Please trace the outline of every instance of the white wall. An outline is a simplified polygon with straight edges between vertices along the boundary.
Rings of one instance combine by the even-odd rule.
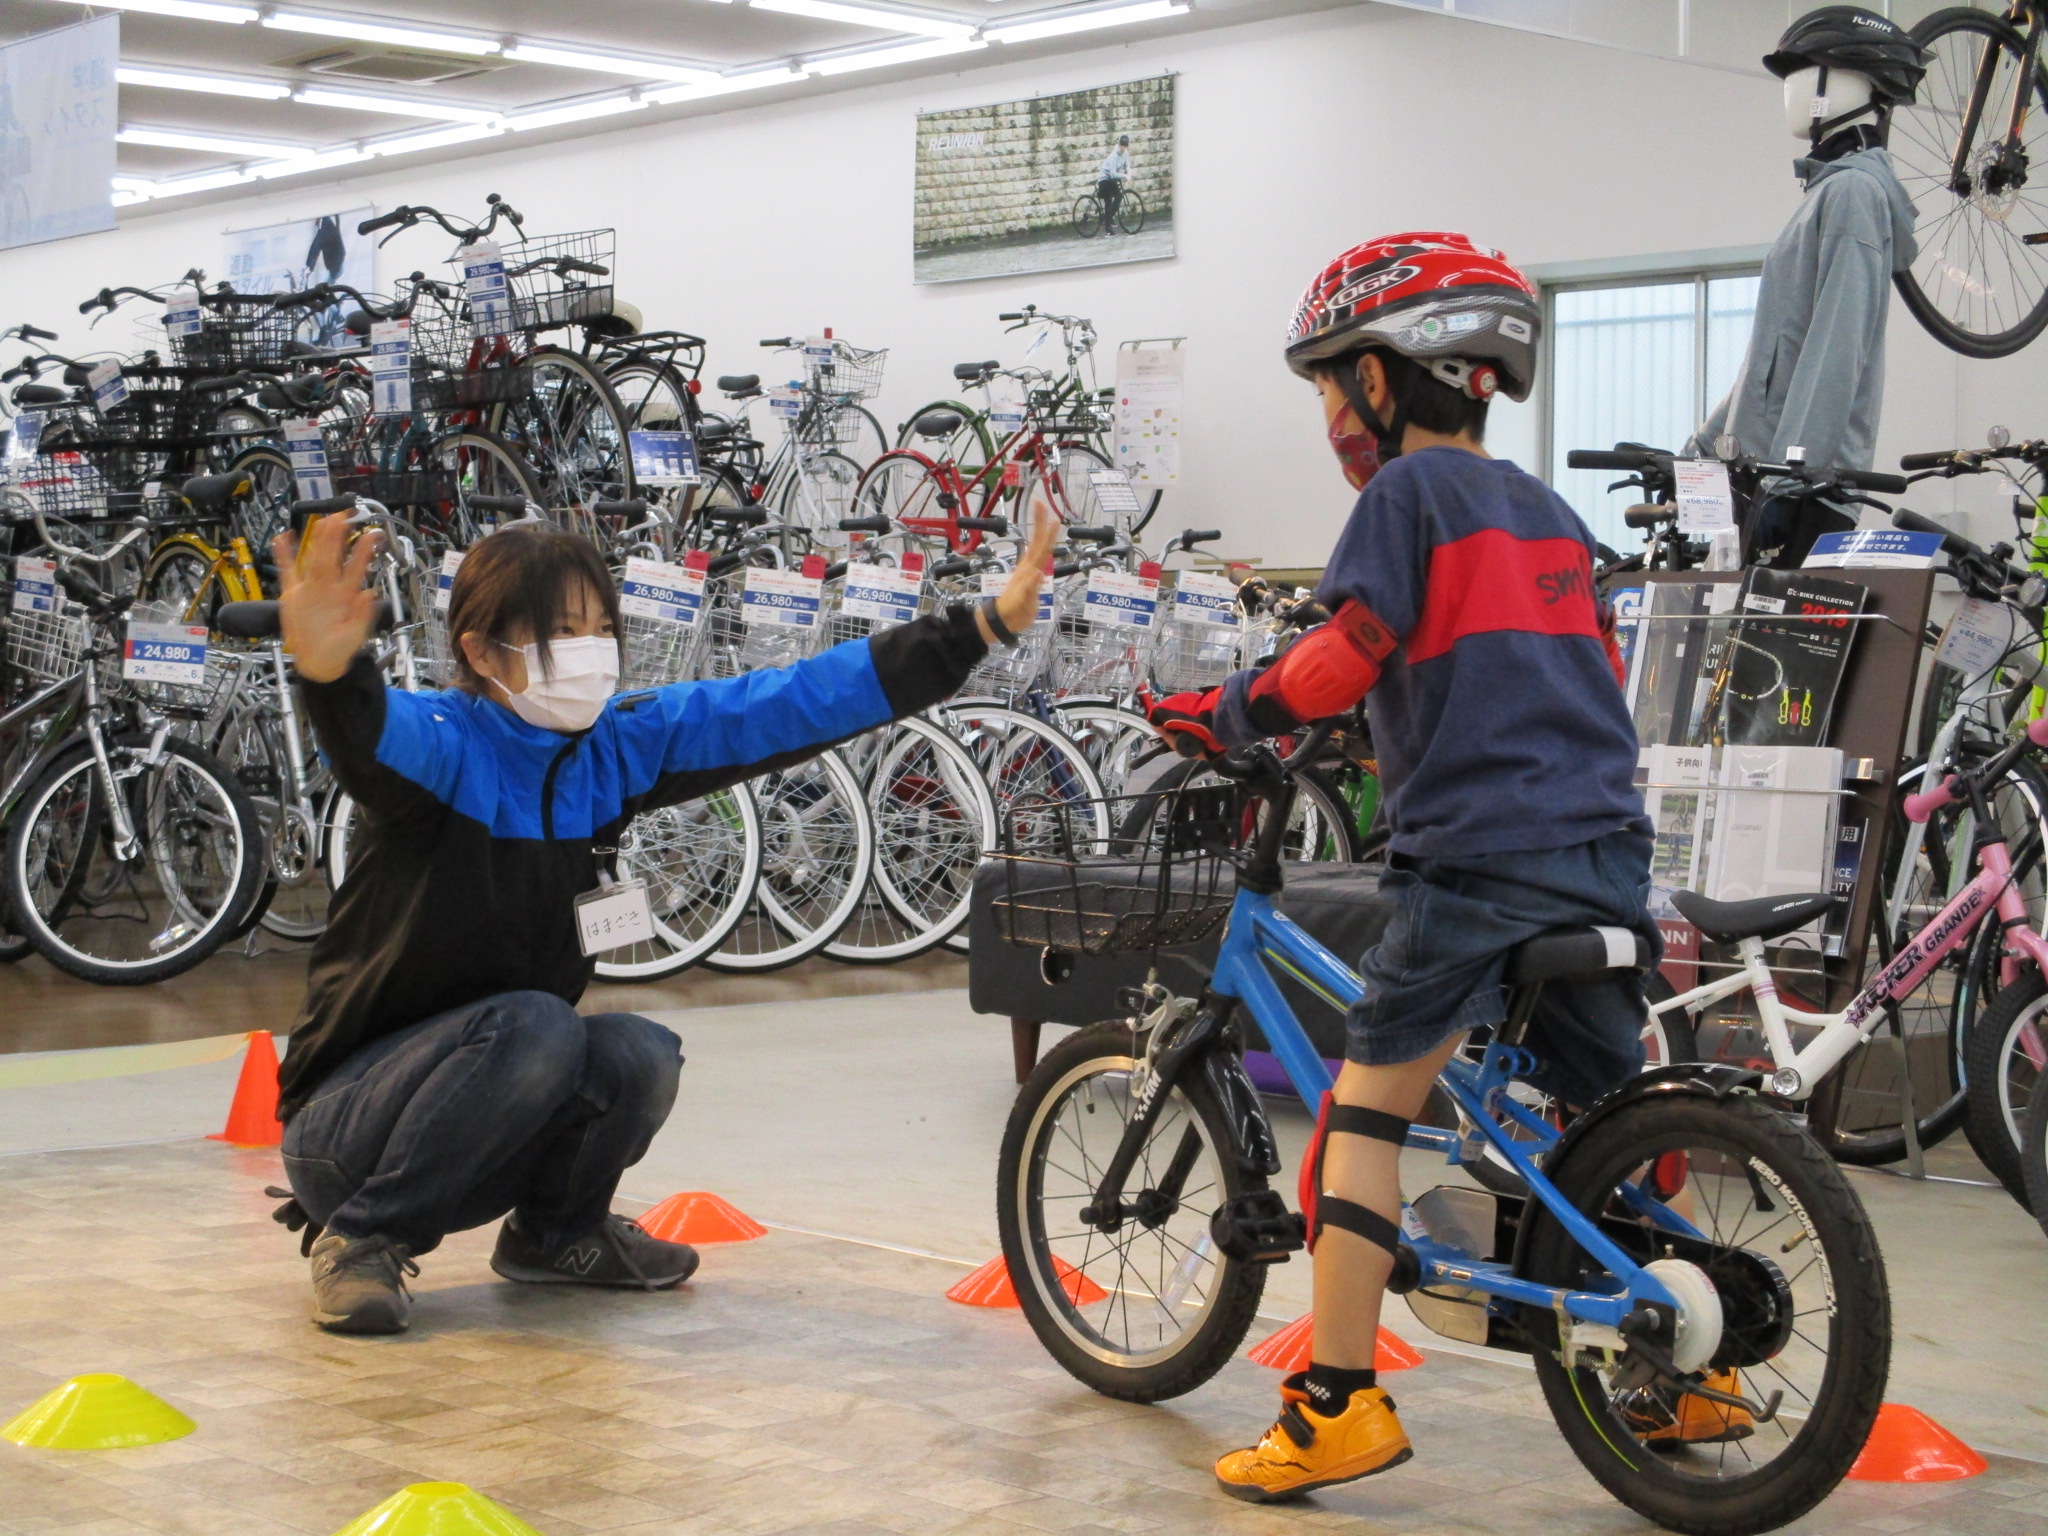
[[[505,193],[538,231],[616,224],[621,291],[655,324],[694,330],[712,339],[710,374],[756,370],[759,337],[831,326],[856,344],[892,347],[882,418],[890,428],[915,404],[945,391],[952,362],[1019,352],[1000,338],[994,315],[1024,302],[1094,317],[1104,337],[1105,382],[1116,338],[1187,335],[1189,354],[1183,485],[1169,498],[1166,521],[1223,526],[1226,551],[1282,565],[1321,564],[1351,499],[1322,446],[1319,415],[1278,356],[1284,324],[1305,281],[1345,244],[1398,228],[1458,228],[1528,264],[1757,244],[1771,239],[1798,199],[1775,81],[1374,5],[1361,6],[891,85],[488,154],[202,207],[128,210],[118,231],[0,255],[0,316],[50,325],[82,351],[87,339],[74,305],[105,283],[164,281],[194,263],[218,269],[222,231],[372,202],[477,207],[488,190]],[[1169,262],[920,288],[909,281],[913,111],[1107,83],[1165,70],[1179,72],[1178,258]],[[1895,305],[1882,455],[1977,440],[1994,420],[2025,434],[2042,433],[2043,348],[2000,363],[1969,362],[1939,348]],[[389,248],[384,276],[437,262],[445,244],[415,231]],[[1499,441],[1519,447],[1526,434],[1503,419]]]

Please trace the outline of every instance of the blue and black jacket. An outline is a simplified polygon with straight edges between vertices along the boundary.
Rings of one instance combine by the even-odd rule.
[[[969,607],[956,606],[782,669],[619,695],[587,732],[571,736],[531,726],[500,705],[460,691],[413,694],[389,688],[365,655],[335,682],[299,684],[320,748],[364,818],[347,877],[312,953],[308,989],[281,1070],[281,1116],[290,1115],[331,1071],[360,1047],[439,1013],[508,991],[541,990],[575,1003],[594,971],[581,952],[573,917],[573,898],[598,886],[598,848],[612,848],[635,813],[686,801],[796,761],[951,695],[986,652]]]

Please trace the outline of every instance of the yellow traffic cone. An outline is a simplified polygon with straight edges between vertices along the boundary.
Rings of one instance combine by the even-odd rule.
[[[335,1536],[539,1536],[538,1532],[487,1497],[460,1483],[431,1482],[408,1486],[342,1528]]]
[[[71,1450],[129,1447],[170,1441],[194,1432],[194,1421],[144,1388],[117,1374],[97,1373],[74,1377],[0,1428],[0,1438],[28,1447]]]

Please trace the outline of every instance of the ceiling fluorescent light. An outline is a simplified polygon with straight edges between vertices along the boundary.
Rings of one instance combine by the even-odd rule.
[[[494,122],[501,114],[495,110],[451,105],[360,93],[331,91],[317,88],[305,87],[298,90],[293,99],[310,105],[475,124]]]
[[[859,70],[915,61],[982,49],[987,44],[971,39],[938,39],[930,41],[812,60],[804,66],[811,72],[822,75],[834,75]]]
[[[1102,10],[1055,14],[1035,19],[986,27],[982,34],[990,40],[1007,43],[1025,42],[1112,26],[1160,19],[1186,13],[1191,7],[1176,0],[1147,0],[1147,3]]]
[[[706,68],[523,42],[519,42],[505,50],[503,56],[510,60],[620,75],[646,80],[664,80],[688,83],[704,82],[717,78],[716,71]]]
[[[247,182],[250,178],[240,168],[157,182],[154,194],[156,198],[213,190]]]
[[[630,97],[613,97],[592,101],[587,101],[557,108],[545,109],[506,116],[503,120],[506,127],[514,131],[526,131],[612,115],[645,107],[649,103]]]
[[[481,56],[498,52],[501,45],[498,39],[474,34],[457,34],[289,11],[277,11],[263,17],[263,25],[270,28],[407,47]]]
[[[404,135],[370,141],[365,147],[376,155],[386,156],[435,149],[502,135],[505,131],[502,126],[477,124]]]
[[[721,76],[699,85],[683,86],[643,93],[642,100],[651,105],[665,105],[708,98],[770,86],[798,82],[807,78],[804,71],[786,66],[732,76]]]
[[[364,161],[371,158],[367,150],[353,146],[316,154],[254,165],[248,168],[250,174],[258,178],[269,179],[285,175],[300,174]]]
[[[116,75],[118,84],[200,92],[253,99],[278,100],[290,95],[290,87],[284,83],[244,80],[227,77],[182,73],[122,64],[117,67]]]
[[[77,0],[101,8],[140,12],[238,25],[257,20],[260,13],[248,6],[208,3],[204,0]]]
[[[749,0],[753,8],[873,28],[895,33],[913,33],[938,37],[966,38],[975,30],[972,23],[893,11],[862,5],[841,3],[837,0]]]
[[[313,150],[306,146],[185,131],[122,126],[116,138],[122,143],[267,158],[286,158],[313,154]]]

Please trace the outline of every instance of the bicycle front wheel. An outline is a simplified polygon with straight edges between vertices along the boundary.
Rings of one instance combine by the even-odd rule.
[[[612,384],[602,372],[576,354],[552,346],[537,348],[519,360],[531,372],[532,386],[524,396],[497,406],[491,426],[535,467],[550,506],[587,510],[593,501],[632,498],[636,488],[627,447],[627,413]]]
[[[137,985],[180,974],[206,958],[232,934],[261,894],[265,840],[259,815],[228,769],[211,755],[174,739],[164,743],[152,764],[146,737],[122,737],[107,743],[116,785],[135,837],[135,848],[121,849],[103,775],[87,742],[61,752],[23,800],[14,818],[6,854],[7,901],[25,936],[53,965],[75,976],[103,985]]]
[[[831,942],[848,922],[866,890],[874,866],[875,834],[859,778],[838,753],[828,751],[806,762],[752,781],[761,816],[763,848],[759,881],[745,914],[720,945],[702,958],[706,967],[714,971],[764,973],[798,963]]]
[[[1093,193],[1080,196],[1074,206],[1072,221],[1074,233],[1081,238],[1091,238],[1101,232],[1101,203]]]
[[[742,784],[681,805],[644,812],[636,817],[619,840],[619,875],[646,880],[655,927],[653,939],[610,951],[597,960],[596,975],[605,980],[655,980],[686,970],[720,945],[743,918],[760,874],[763,844],[757,804],[752,789]]]
[[[1912,35],[1931,57],[1914,102],[1895,108],[1888,148],[1900,182],[1918,210],[1916,259],[1895,277],[1902,299],[1918,321],[1943,344],[1969,357],[2007,356],[2032,342],[2048,324],[2048,245],[2036,243],[2048,229],[2048,204],[2031,184],[2032,169],[2048,162],[2048,78],[2038,61],[2029,69],[2022,34],[1995,14],[1965,6],[1935,11],[1914,27]]]
[[[1146,212],[1142,197],[1136,191],[1125,191],[1119,201],[1115,217],[1116,228],[1124,235],[1131,236],[1140,233],[1145,226]]]
[[[1265,1266],[1233,1259],[1216,1248],[1210,1233],[1210,1214],[1227,1202],[1267,1184],[1241,1168],[1233,1125],[1198,1067],[1183,1073],[1157,1115],[1121,1195],[1150,1213],[1104,1234],[1074,1214],[1095,1199],[1094,1181],[1115,1152],[1140,1094],[1145,1049],[1126,1021],[1110,1021],[1079,1030],[1049,1051],[1017,1094],[1004,1131],[998,1170],[998,1215],[1004,1259],[1026,1318],[1044,1347],[1065,1370],[1100,1394],[1129,1401],[1154,1402],[1184,1394],[1205,1383],[1232,1358],[1256,1312],[1266,1277]]]
[[[1647,1519],[1692,1536],[1747,1536],[1786,1524],[1813,1508],[1837,1486],[1864,1445],[1881,1403],[1888,1372],[1892,1322],[1882,1257],[1867,1215],[1844,1176],[1812,1138],[1756,1098],[1652,1097],[1614,1108],[1545,1168],[1560,1194],[1639,1264],[1675,1264],[1672,1289],[1688,1295],[1687,1321],[1706,1331],[1661,1339],[1667,1357],[1678,1350],[1683,1377],[1667,1378],[1634,1348],[1560,1339],[1558,1314],[1542,1307],[1521,1309],[1539,1383],[1560,1430],[1580,1461],[1612,1495]],[[1514,1272],[1544,1285],[1598,1290],[1608,1278],[1549,1209],[1531,1200],[1523,1216]],[[1684,1236],[1649,1223],[1641,1207],[1660,1200],[1698,1233]],[[1701,1384],[1776,1412],[1763,1416],[1683,1391]]]

